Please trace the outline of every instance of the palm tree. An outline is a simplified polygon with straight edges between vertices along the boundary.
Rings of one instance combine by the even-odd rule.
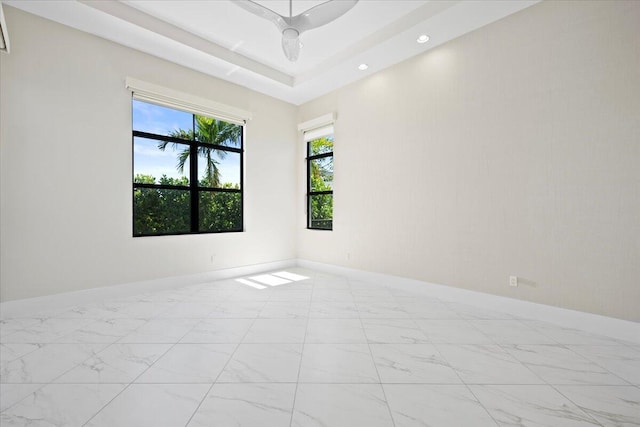
[[[237,144],[241,136],[242,127],[237,125],[212,118],[203,116],[195,115],[195,130],[177,129],[169,133],[169,136],[187,140],[193,140],[209,144],[224,146],[232,146]],[[219,161],[215,157],[223,161],[226,156],[227,152],[223,150],[218,150],[208,147],[200,146],[197,148],[199,160],[206,159],[205,175],[202,185],[209,187],[218,187],[221,185],[220,180],[220,172],[218,167]],[[185,165],[190,156],[190,148],[187,147],[179,153],[176,167],[179,172],[183,173]],[[175,148],[177,143],[166,141],[162,141],[158,144],[158,148],[164,151],[169,143]]]

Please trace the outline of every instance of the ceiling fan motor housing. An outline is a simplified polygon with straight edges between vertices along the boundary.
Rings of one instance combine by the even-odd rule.
[[[287,58],[291,61],[295,61],[298,59],[300,50],[299,33],[296,29],[292,28],[285,28],[282,33],[282,47],[285,54]]]

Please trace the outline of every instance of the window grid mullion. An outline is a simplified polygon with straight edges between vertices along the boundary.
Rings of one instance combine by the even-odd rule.
[[[209,143],[204,141],[198,141],[196,137],[197,127],[197,114],[193,113],[191,117],[192,132],[189,139],[140,131],[132,129],[132,145],[135,145],[135,137],[158,141],[170,142],[176,144],[183,144],[189,151],[189,185],[150,184],[133,182],[134,195],[133,199],[134,207],[134,237],[143,236],[160,236],[211,233],[238,232],[244,231],[244,194],[243,190],[244,186],[243,180],[244,170],[243,158],[244,154],[244,126],[240,126],[239,148]],[[183,191],[190,196],[189,205],[190,212],[188,224],[190,231],[154,231],[148,229],[136,233],[135,223],[136,219],[135,207],[136,199],[135,191],[139,189],[172,190]],[[200,187],[198,166],[199,160],[198,155],[201,148],[237,153],[240,161],[239,167],[240,171],[239,188],[216,188]],[[206,225],[201,229],[200,220],[200,196],[204,193],[239,194],[239,216],[225,217],[224,210],[213,210],[214,219],[218,215],[224,215],[219,219],[215,219],[217,223]],[[132,152],[132,168],[135,172],[135,150]],[[219,220],[224,221],[226,225],[216,225]],[[232,221],[234,225],[225,222]],[[237,205],[232,209],[237,209]]]
[[[192,233],[197,233],[199,230],[199,204],[198,181],[198,146],[196,142],[196,122],[195,115],[192,115],[192,140],[190,146],[190,188],[191,230]]]
[[[136,188],[158,189],[177,190],[189,191],[190,190],[190,186],[180,186],[160,184],[155,184],[137,183],[133,183],[133,187]]]
[[[241,188],[240,197],[240,206],[241,212],[244,212],[244,190],[243,192],[244,186],[244,125],[240,134],[240,190]],[[244,215],[241,215],[240,225],[240,229],[244,232]]]
[[[321,158],[332,157],[333,157],[333,152],[327,152],[329,153],[324,153],[311,156],[308,156],[307,159],[310,160],[316,160]]]
[[[315,140],[306,141],[307,149],[306,163],[307,165],[307,194],[306,199],[307,221],[307,229],[318,230],[332,230],[332,226],[329,228],[314,227],[312,224],[312,200],[314,196],[330,195],[333,199],[333,189],[320,191],[312,191],[311,186],[311,177],[312,163],[314,160],[330,158],[333,160],[333,151],[311,155],[311,143]],[[333,214],[330,221],[332,222]]]

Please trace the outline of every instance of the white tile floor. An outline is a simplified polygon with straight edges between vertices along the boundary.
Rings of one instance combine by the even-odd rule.
[[[520,319],[460,303],[447,302],[396,289],[390,284],[366,283],[294,267],[285,273],[245,278],[245,284],[232,280],[190,286],[24,317],[1,319],[0,425],[5,426],[217,426],[349,426],[640,426],[640,345],[533,320]]]

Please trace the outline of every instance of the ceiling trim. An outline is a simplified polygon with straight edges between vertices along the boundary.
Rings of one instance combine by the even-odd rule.
[[[359,41],[351,45],[346,49],[329,58],[317,67],[316,70],[325,70],[330,69],[361,53],[366,51],[379,44],[384,42],[417,25],[460,3],[460,0],[444,0],[446,1],[429,2],[426,4]],[[317,71],[312,71],[299,74],[295,79],[294,86],[303,82],[317,78],[321,73]]]
[[[68,0],[62,1],[40,0],[0,0],[2,3],[139,51],[296,105],[300,105],[408,59],[535,4],[542,0],[480,0],[474,1],[452,0],[423,0],[408,13],[397,13],[375,26],[376,30],[368,31],[357,37],[347,37],[333,50],[302,67],[288,67],[277,61],[260,60],[262,54],[237,42],[237,36],[219,39],[195,32],[196,28],[168,22],[172,15],[154,14],[154,8],[136,8],[134,0],[129,3],[122,0]],[[258,28],[258,22],[240,14],[229,14],[241,24],[231,26],[229,31],[246,25]],[[374,18],[387,8],[392,6],[396,0],[379,0],[388,6],[369,9]],[[418,34],[430,34],[430,43],[416,44]],[[180,1],[175,0],[178,9],[167,9],[189,16],[189,9],[181,11]],[[207,11],[224,0],[212,0],[203,10]],[[362,72],[357,67],[362,63],[368,63],[370,68]],[[376,4],[378,0],[362,0],[362,4]],[[200,25],[207,25],[208,19],[199,19]],[[184,7],[188,7],[191,2],[185,0]]]
[[[282,84],[292,87],[294,86],[294,78],[289,75],[218,44],[194,34],[118,1],[78,0],[78,2],[122,20],[197,50],[220,59],[234,65],[254,72]]]

